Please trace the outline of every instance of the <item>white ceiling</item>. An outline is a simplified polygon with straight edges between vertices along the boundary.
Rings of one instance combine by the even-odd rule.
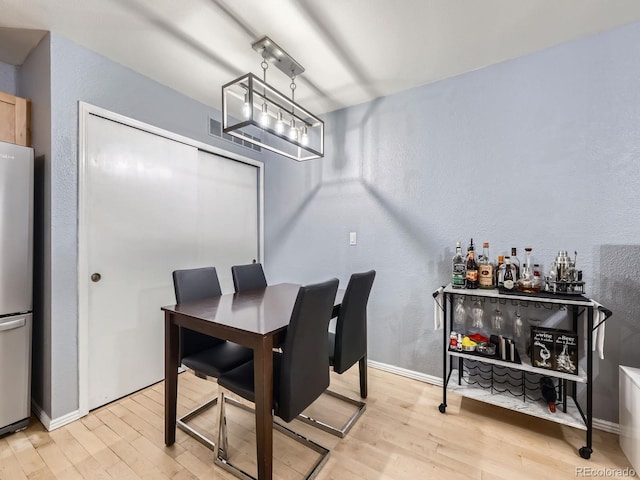
[[[267,34],[307,70],[297,80],[296,101],[318,114],[359,103],[537,51],[574,39],[640,20],[640,1],[636,0],[25,0],[0,0],[0,61],[19,66],[46,31],[53,31],[201,102],[220,109],[221,85],[249,71],[259,74],[261,57],[251,48],[251,43]],[[267,81],[288,95],[290,81],[283,73],[273,68],[268,71]]]

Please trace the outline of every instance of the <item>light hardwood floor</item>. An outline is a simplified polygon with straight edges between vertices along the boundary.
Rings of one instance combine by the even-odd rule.
[[[532,479],[560,479],[593,476],[608,478],[627,478],[614,472],[631,466],[619,448],[617,436],[597,430],[593,434],[594,452],[590,460],[583,460],[576,451],[584,444],[584,432],[449,394],[447,413],[442,415],[437,408],[441,401],[441,388],[370,368],[368,408],[345,439],[339,439],[297,421],[290,423],[295,429],[332,450],[329,460],[317,478],[321,480],[454,479]],[[212,452],[178,429],[176,444],[168,449],[164,444],[163,423],[163,382],[93,411],[82,419],[48,433],[35,418],[27,430],[0,438],[0,480],[85,479],[235,479],[212,463]],[[228,406],[230,459],[254,472],[253,459],[254,452],[253,419],[250,413]],[[274,479],[300,478],[313,461],[315,454],[279,433],[274,433]],[[179,376],[179,415],[218,393],[216,383],[199,379],[186,371]],[[310,412],[321,419],[346,418],[350,409],[324,396]],[[332,374],[332,389],[351,396],[357,396],[357,367],[343,375]],[[215,431],[216,407],[191,421],[208,431]]]

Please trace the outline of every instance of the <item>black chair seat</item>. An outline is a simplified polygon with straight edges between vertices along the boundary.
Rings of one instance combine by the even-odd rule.
[[[252,352],[251,350],[231,342],[224,342],[212,347],[189,355],[182,358],[182,364],[200,374],[216,378],[228,371],[252,359]]]
[[[253,360],[237,367],[227,372],[222,376],[218,378],[218,384],[223,387],[235,393],[239,396],[248,400],[255,404],[254,364]],[[279,394],[279,381],[281,366],[281,354],[274,351],[273,360],[273,378],[274,406],[276,406]]]

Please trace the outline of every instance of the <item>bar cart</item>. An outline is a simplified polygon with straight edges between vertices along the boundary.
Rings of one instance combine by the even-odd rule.
[[[491,290],[454,288],[450,284],[433,293],[443,312],[443,400],[438,409],[444,415],[447,405],[447,392],[454,392],[460,395],[505,408],[563,424],[586,431],[586,444],[577,451],[582,458],[589,459],[592,453],[593,341],[593,331],[611,316],[611,312],[583,295],[542,292],[532,294]],[[484,305],[507,305],[540,308],[542,313],[551,314],[558,309],[566,310],[569,329],[577,335],[580,330],[586,337],[586,350],[583,356],[586,370],[576,364],[576,374],[534,366],[527,350],[518,351],[516,358],[506,359],[501,354],[483,355],[473,351],[461,351],[450,348],[451,333],[455,318],[454,298],[458,301],[471,301]],[[557,400],[558,410],[552,413],[540,396],[540,380],[543,376],[551,380]],[[586,386],[585,409],[577,397],[578,383]],[[598,314],[599,322],[594,325],[594,313]]]

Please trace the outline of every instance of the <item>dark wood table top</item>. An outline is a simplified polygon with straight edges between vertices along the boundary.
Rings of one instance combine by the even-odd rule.
[[[240,293],[226,294],[216,298],[162,307],[162,310],[215,323],[235,329],[265,335],[287,328],[300,285],[296,284],[283,283],[268,286],[264,289],[253,290]],[[343,298],[344,290],[339,290],[334,303],[339,304]]]

